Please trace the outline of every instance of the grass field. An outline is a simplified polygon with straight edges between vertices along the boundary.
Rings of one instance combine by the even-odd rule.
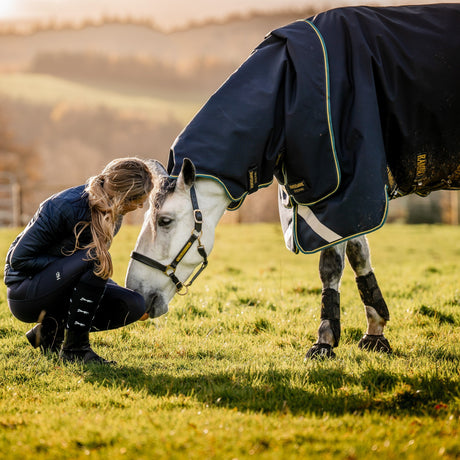
[[[390,357],[358,350],[357,343],[365,330],[365,317],[350,268],[346,268],[341,290],[342,308],[342,340],[335,361],[304,362],[304,354],[314,341],[319,323],[321,287],[317,268],[319,256],[295,256],[285,249],[279,225],[259,224],[255,225],[221,225],[217,230],[215,249],[210,258],[210,266],[196,282],[189,296],[175,298],[167,315],[118,330],[92,335],[94,349],[103,356],[118,361],[114,367],[67,365],[50,356],[43,356],[27,344],[24,334],[30,326],[12,318],[7,306],[5,285],[0,288],[0,331],[1,351],[0,374],[0,459],[153,459],[244,459],[249,458],[272,459],[413,459],[460,458],[460,296],[459,273],[460,252],[458,227],[389,225],[369,236],[375,271],[392,316],[386,334],[395,352]],[[115,280],[122,283],[138,227],[123,227],[112,248],[116,273]],[[4,256],[17,231],[0,229],[0,257]]]

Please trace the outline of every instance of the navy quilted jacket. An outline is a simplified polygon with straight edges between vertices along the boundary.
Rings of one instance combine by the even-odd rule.
[[[26,227],[18,236],[11,245],[7,254],[4,276],[4,281],[7,286],[17,281],[21,281],[31,275],[40,271],[57,259],[65,256],[66,251],[71,251],[75,246],[74,226],[79,222],[90,220],[91,214],[88,202],[88,196],[85,190],[85,186],[81,185],[63,191],[50,197],[42,203],[34,216]],[[86,244],[92,240],[90,230],[86,229],[80,239],[80,244]]]

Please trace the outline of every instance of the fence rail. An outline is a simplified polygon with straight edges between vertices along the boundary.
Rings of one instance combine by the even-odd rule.
[[[25,225],[33,215],[41,202],[51,195],[71,186],[71,184],[64,184],[40,182],[20,185],[13,173],[0,172],[0,226],[12,226],[19,227]],[[432,193],[427,199],[412,195],[391,201],[387,222],[424,223],[442,223],[454,225],[459,225],[460,205],[460,191],[441,191]],[[241,208],[233,212],[226,213],[222,221],[228,223],[271,222],[278,222],[277,187],[275,184],[255,194],[248,196]],[[124,222],[131,224],[141,224],[143,220],[144,209],[126,215]]]

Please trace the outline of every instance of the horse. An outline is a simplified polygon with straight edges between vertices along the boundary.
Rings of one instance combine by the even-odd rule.
[[[150,198],[150,204],[127,271],[126,286],[143,294],[148,306],[148,313],[153,318],[167,313],[169,303],[175,294],[186,292],[198,275],[198,271],[189,283],[178,281],[188,279],[199,264],[201,272],[206,266],[208,254],[212,251],[215,228],[230,202],[222,187],[210,179],[196,178],[195,167],[189,159],[185,159],[182,170],[177,180],[172,180],[160,162],[155,162],[153,170],[158,183],[157,190]],[[327,357],[336,357],[333,348],[338,346],[340,337],[340,297],[339,288],[345,264],[344,260],[346,255],[356,275],[357,286],[364,305],[367,319],[367,331],[358,344],[359,348],[390,353],[392,348],[382,332],[390,316],[371,265],[370,250],[366,236],[362,235],[321,251],[319,269],[322,286],[321,320],[316,343],[307,351],[306,358]],[[196,244],[196,251],[188,251]]]
[[[460,38],[457,33],[460,22],[460,5],[448,4],[398,7],[352,7],[335,9],[272,31],[247,59],[212,96],[172,144],[167,170],[157,161],[152,166],[158,185],[131,257],[126,279],[126,286],[143,294],[150,317],[156,317],[167,312],[169,302],[176,293],[184,293],[206,266],[213,246],[215,229],[225,210],[237,209],[248,194],[268,185],[276,178],[279,183],[279,207],[285,242],[289,250],[306,254],[320,251],[320,275],[323,286],[320,324],[317,341],[308,351],[305,357],[333,356],[340,337],[340,301],[339,288],[346,255],[354,271],[368,321],[368,330],[358,345],[362,348],[391,352],[391,346],[382,333],[390,315],[373,271],[366,234],[381,227],[385,222],[389,200],[413,193],[424,196],[434,190],[460,188],[460,133],[457,127],[460,119],[460,96],[458,91]]]

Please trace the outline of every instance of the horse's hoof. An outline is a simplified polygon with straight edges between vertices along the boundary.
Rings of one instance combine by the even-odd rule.
[[[310,348],[306,354],[305,359],[314,359],[331,358],[335,358],[336,356],[332,349],[332,346],[328,344],[324,344],[316,343]]]
[[[373,335],[365,334],[361,339],[358,344],[359,348],[364,350],[380,352],[385,353],[392,353],[391,347],[387,339],[382,335]]]

